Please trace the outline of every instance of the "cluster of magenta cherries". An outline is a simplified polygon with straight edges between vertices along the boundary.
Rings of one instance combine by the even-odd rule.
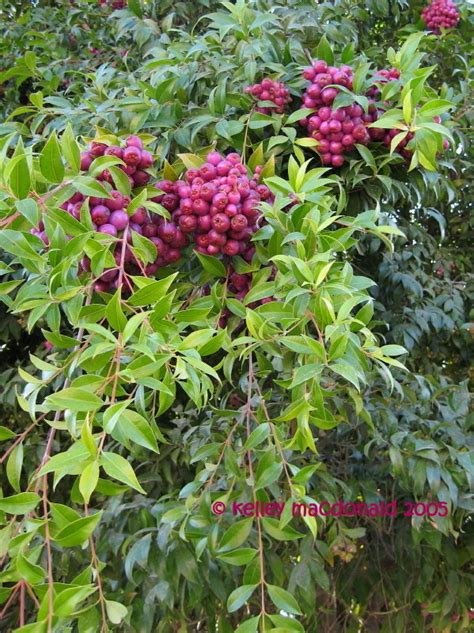
[[[241,256],[250,263],[255,251],[250,240],[263,219],[259,206],[262,201],[272,202],[273,196],[267,185],[258,184],[262,166],[256,167],[254,175],[250,178],[240,155],[232,152],[225,156],[213,150],[200,167],[187,169],[180,181],[163,180],[154,184],[158,194],[150,200],[161,205],[169,214],[168,219],[141,206],[130,214],[126,210],[132,199],[115,189],[112,174],[106,168],[95,177],[107,189],[108,197],[89,197],[77,192],[60,206],[79,221],[84,206],[89,212],[94,230],[113,239],[112,251],[116,265],[105,270],[95,281],[95,289],[100,292],[112,292],[121,286],[126,293],[133,288],[127,277],[131,275],[153,276],[159,268],[177,262],[188,245],[193,243],[197,251],[207,255]],[[126,139],[123,147],[92,141],[87,150],[81,153],[81,170],[87,172],[95,160],[102,156],[114,156],[123,161],[117,166],[129,177],[131,189],[146,185],[152,176],[146,171],[153,163],[153,155],[144,148],[141,138],[133,135]],[[155,246],[157,255],[153,262],[144,265],[133,251],[133,234],[139,234],[149,239]],[[48,240],[43,221],[37,229],[31,229],[47,246]],[[87,256],[80,263],[80,271],[90,271],[91,263]]]
[[[114,10],[118,10],[123,9],[127,7],[127,0],[99,0],[99,6],[104,7],[102,6],[107,6],[113,9]]]
[[[256,106],[255,110],[263,114],[270,115],[273,113],[283,114],[287,105],[292,101],[289,90],[284,83],[265,78],[259,83],[245,87],[245,92],[253,96],[258,101],[267,101],[272,102],[275,106]]]
[[[316,111],[299,122],[306,127],[310,136],[318,142],[317,150],[320,155],[322,164],[340,168],[345,160],[344,154],[351,152],[356,144],[367,145],[372,138],[366,126],[377,118],[377,108],[372,103],[367,114],[357,102],[347,107],[333,108],[333,102],[342,89],[352,90],[353,77],[352,68],[345,65],[339,67],[331,66],[322,60],[315,60],[310,67],[304,70],[303,77],[311,82],[303,96],[303,105]]]
[[[107,189],[109,197],[87,197],[80,193],[76,193],[61,206],[76,219],[80,219],[82,207],[86,204],[95,230],[114,239],[113,254],[117,266],[106,269],[95,282],[95,289],[100,292],[112,292],[119,287],[123,287],[126,292],[133,289],[129,280],[129,275],[153,276],[159,268],[176,262],[181,258],[182,250],[190,243],[185,234],[171,222],[157,214],[149,213],[143,206],[128,214],[127,209],[131,198],[115,189],[112,176],[109,170],[105,169],[96,177]],[[131,189],[146,185],[152,177],[146,170],[153,165],[153,156],[144,146],[142,140],[134,134],[125,139],[125,146],[108,145],[95,141],[91,142],[87,151],[81,153],[81,169],[87,172],[95,159],[101,156],[115,156],[123,162],[117,166],[129,177]],[[157,255],[155,261],[144,265],[133,251],[133,233],[141,234],[150,239],[155,246]],[[90,261],[88,257],[83,257],[80,266],[81,271],[90,271]],[[47,244],[47,237],[41,222],[39,235]]]
[[[131,188],[147,185],[152,176],[145,170],[151,168],[154,161],[153,156],[148,150],[144,149],[143,143],[139,137],[132,135],[125,140],[125,148],[118,145],[107,145],[103,143],[93,141],[88,150],[81,153],[81,170],[86,171],[90,168],[93,160],[101,156],[112,156],[122,160],[124,164],[120,166],[123,171],[129,178]],[[109,170],[105,169],[98,175],[98,180],[107,182],[113,185],[113,179]]]
[[[251,261],[255,251],[250,241],[252,236],[259,227],[261,216],[259,206],[262,201],[272,202],[273,197],[268,187],[258,183],[261,167],[257,167],[252,178],[248,177],[247,170],[238,153],[229,153],[226,157],[215,150],[208,154],[205,162],[198,168],[190,168],[185,172],[183,180],[158,182],[155,186],[163,192],[153,200],[165,207],[171,214],[171,220],[168,226],[191,237],[196,245],[196,250],[201,253],[214,256],[221,254],[229,256],[241,255],[246,261]]]
[[[434,0],[422,10],[422,18],[430,30],[434,33],[439,34],[441,28],[452,28],[457,26],[460,16],[459,12],[454,3],[450,0]]]

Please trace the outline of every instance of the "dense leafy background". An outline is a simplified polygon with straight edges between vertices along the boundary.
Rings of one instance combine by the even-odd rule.
[[[125,488],[106,478],[91,500],[91,511],[104,510],[91,547],[53,545],[55,593],[71,590],[71,603],[53,623],[34,604],[47,596],[47,557],[42,543],[41,508],[27,526],[6,516],[20,533],[7,550],[9,532],[2,530],[4,611],[0,612],[2,631],[39,621],[23,631],[72,630],[177,631],[255,631],[261,607],[258,589],[248,603],[243,587],[261,582],[260,551],[264,557],[265,582],[278,588],[266,593],[268,617],[258,623],[264,631],[467,631],[474,587],[472,501],[474,466],[468,385],[472,335],[472,151],[468,135],[472,122],[472,5],[460,1],[461,21],[456,30],[421,39],[418,49],[425,57],[405,60],[406,73],[433,66],[424,99],[448,99],[454,106],[442,117],[455,138],[447,152],[439,156],[436,171],[410,170],[402,159],[379,147],[351,158],[342,169],[318,176],[326,181],[308,190],[308,204],[322,213],[341,213],[349,225],[365,211],[379,209],[336,256],[339,279],[348,294],[362,291],[352,277],[341,272],[343,261],[359,276],[376,282],[367,291],[374,300],[374,314],[366,320],[379,345],[404,345],[407,372],[392,366],[392,379],[380,363],[359,367],[359,376],[323,373],[321,386],[333,424],[312,424],[316,453],[301,435],[292,444],[301,410],[273,423],[302,393],[287,389],[293,367],[305,364],[305,357],[278,341],[266,346],[262,320],[279,322],[278,309],[247,319],[248,332],[236,321],[204,358],[219,374],[222,384],[199,369],[200,388],[182,380],[171,408],[144,395],[136,410],[147,410],[163,435],[159,455],[117,436],[107,440],[107,450],[128,456],[147,495]],[[212,145],[269,160],[274,156],[276,174],[293,185],[289,155],[301,153],[302,128],[281,118],[249,115],[251,101],[242,88],[268,75],[289,83],[297,107],[304,82],[300,73],[311,58],[334,53],[337,64],[372,62],[372,69],[391,67],[389,48],[398,51],[409,36],[425,28],[419,17],[424,3],[396,0],[315,2],[307,0],[228,2],[130,2],[124,10],[80,0],[73,2],[16,2],[0,7],[0,147],[2,163],[11,158],[19,137],[35,157],[55,130],[60,136],[70,125],[83,144],[95,135],[137,133],[146,136],[157,157],[156,171],[182,170],[181,153],[201,153]],[[38,380],[48,380],[40,399],[64,388],[65,369],[51,382],[46,367],[31,363],[30,353],[63,369],[71,357],[71,341],[58,341],[52,357],[44,348],[44,329],[83,340],[87,310],[76,320],[64,309],[32,318],[27,299],[39,299],[35,282],[49,283],[53,261],[39,272],[18,264],[8,247],[2,259],[5,281],[25,279],[25,296],[5,295],[0,326],[2,426],[21,434],[32,423],[27,407],[17,394],[33,402]],[[289,499],[302,493],[315,500],[359,499],[444,500],[451,510],[446,520],[330,519],[310,526],[299,520],[266,525],[262,536],[259,522],[212,517],[210,501],[229,495],[251,500],[249,460],[262,480],[261,497]],[[178,348],[189,331],[214,328],[225,285],[191,255],[184,263],[162,329]],[[286,233],[301,230],[297,211],[290,212],[281,191],[274,208],[264,213],[278,238],[260,240],[255,288],[269,277],[268,258],[282,253],[311,262],[311,230],[302,239],[308,248],[280,244]],[[44,454],[50,426],[41,423],[25,436],[22,460],[3,459],[2,484],[4,497],[26,490]],[[53,500],[85,516],[77,478],[65,477],[51,494]],[[283,298],[305,283],[304,274],[281,266],[276,291]],[[78,429],[59,425],[51,454],[67,450]],[[249,458],[245,449],[248,417],[265,429]],[[105,624],[96,595],[98,559],[102,591],[109,602]],[[406,237],[390,236],[392,251],[376,225],[398,227]],[[10,217],[13,203],[2,187],[1,217]],[[193,296],[194,286],[212,285],[210,298]],[[239,565],[230,565],[224,551],[239,547]],[[241,591],[240,610],[226,602],[234,590]],[[7,599],[18,578],[27,579],[9,605]],[[89,330],[94,344],[105,343],[107,335]],[[244,334],[260,339],[251,354]],[[303,323],[301,333],[318,337],[311,324]],[[58,505],[59,523],[74,520]],[[310,168],[320,167],[317,157],[309,148]],[[43,196],[48,186],[40,178],[38,193]],[[4,453],[15,441],[4,435]],[[192,302],[196,312],[178,316]],[[299,307],[295,293],[290,321]],[[75,252],[64,261],[73,269]],[[100,362],[88,373],[102,373]],[[324,236],[319,249],[329,252]]]

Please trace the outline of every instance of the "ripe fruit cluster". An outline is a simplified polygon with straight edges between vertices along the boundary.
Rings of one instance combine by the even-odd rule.
[[[158,182],[155,186],[164,192],[152,200],[161,203],[171,214],[171,221],[167,227],[172,227],[192,236],[196,244],[196,250],[204,254],[213,255],[223,254],[229,256],[240,255],[249,262],[252,258],[255,250],[250,243],[251,236],[257,230],[261,214],[257,207],[261,201],[270,201],[274,198],[267,186],[257,182],[261,169],[257,168],[253,178],[248,177],[246,167],[242,164],[240,154],[230,153],[226,157],[213,150],[207,156],[206,162],[198,168],[191,168],[186,171],[183,180]]]
[[[109,6],[114,10],[124,9],[127,5],[127,0],[99,0],[99,6]]]
[[[151,153],[144,149],[141,139],[137,136],[131,135],[126,139],[124,148],[116,145],[108,146],[102,143],[93,141],[87,151],[81,153],[81,169],[86,172],[95,158],[102,156],[114,156],[122,160],[125,164],[119,166],[122,171],[129,176],[130,184],[132,188],[146,185],[150,179],[150,175],[145,170],[149,168],[153,165],[153,157]],[[106,168],[98,177],[98,179],[113,184],[112,174]]]
[[[245,92],[252,95],[257,101],[270,101],[274,103],[274,106],[256,106],[256,111],[265,114],[270,115],[275,112],[281,115],[285,110],[285,106],[292,101],[290,94],[284,83],[265,78],[259,83],[246,87]]]
[[[422,10],[422,18],[430,30],[434,33],[440,34],[440,28],[452,28],[458,25],[460,17],[459,11],[451,0],[434,0]]]
[[[129,216],[126,210],[131,198],[114,189],[110,172],[106,169],[97,176],[109,193],[110,198],[87,197],[77,192],[63,204],[62,208],[74,217],[80,220],[81,210],[84,205],[88,208],[94,229],[98,232],[116,238],[112,251],[116,264],[114,268],[106,269],[95,282],[95,290],[102,292],[110,292],[123,285],[127,291],[128,280],[127,275],[153,276],[158,268],[175,262],[181,258],[181,250],[188,245],[188,239],[180,229],[160,216],[150,213],[143,207],[138,208]],[[150,175],[143,170],[152,166],[153,160],[151,153],[144,149],[141,139],[132,135],[126,139],[124,148],[117,146],[109,146],[94,141],[90,144],[89,149],[81,154],[81,170],[87,171],[95,158],[105,155],[117,156],[125,162],[120,167],[129,177],[131,186],[142,186],[148,182]],[[155,261],[144,266],[132,250],[133,236],[134,232],[149,238],[156,247],[157,256]],[[47,245],[48,239],[44,229],[44,223],[40,222],[38,229],[31,230]],[[80,265],[81,271],[90,271],[90,260],[85,256]]]
[[[376,120],[376,107],[371,105],[369,112],[365,113],[360,105],[356,104],[347,107],[335,108],[330,107],[341,90],[335,86],[340,86],[348,89],[352,89],[352,69],[348,66],[334,67],[321,60],[315,60],[310,68],[305,69],[304,77],[310,80],[311,84],[306,90],[303,97],[304,107],[317,109],[315,113],[299,122],[306,126],[311,137],[319,142],[317,149],[321,157],[322,165],[342,166],[345,160],[344,154],[350,152],[357,143],[366,145],[370,140],[369,133],[366,128],[366,124]]]
[[[318,108],[324,106],[331,106],[335,98],[341,91],[337,86],[351,90],[352,88],[353,73],[351,67],[344,65],[339,68],[329,65],[324,60],[314,60],[311,67],[305,69],[303,73],[304,78],[312,82],[303,95],[303,102],[305,107],[310,108]]]

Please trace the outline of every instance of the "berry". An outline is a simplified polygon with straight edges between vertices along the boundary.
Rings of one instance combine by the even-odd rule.
[[[112,212],[110,216],[109,221],[118,231],[123,230],[129,223],[129,218],[126,212],[122,210],[117,210]]]
[[[452,28],[457,26],[460,16],[459,12],[454,3],[450,0],[433,0],[430,5],[424,8],[422,12],[422,18],[430,30],[435,34],[439,34],[442,28]]]
[[[110,192],[111,198],[104,200],[104,204],[112,211],[115,211],[119,209],[123,209],[125,202],[125,198],[119,191],[113,190]]]
[[[123,159],[126,164],[130,166],[135,167],[140,163],[141,159],[141,151],[136,146],[132,145],[127,147],[123,150]]]
[[[81,152],[80,157],[80,169],[84,171],[88,170],[92,162],[94,157],[88,152]]]
[[[141,150],[143,149],[143,143],[142,141],[138,136],[134,135],[130,135],[126,140],[126,146],[129,147],[135,147]]]
[[[116,237],[118,232],[117,228],[113,225],[109,223],[105,223],[97,230],[101,233],[107,234]]]
[[[139,225],[143,225],[147,220],[148,219],[148,215],[146,209],[142,207],[139,207],[130,217],[130,221]]]
[[[149,152],[146,150],[141,150],[141,158],[138,166],[142,169],[146,169],[151,167],[153,164],[153,155]]]
[[[91,214],[92,221],[98,226],[101,226],[108,223],[110,215],[110,209],[103,205],[97,205],[92,209]],[[74,210],[73,213],[74,215]]]

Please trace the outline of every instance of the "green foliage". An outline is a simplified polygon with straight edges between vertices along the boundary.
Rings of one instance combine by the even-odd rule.
[[[27,631],[260,631],[469,631],[472,589],[472,433],[467,384],[471,342],[469,249],[472,239],[471,154],[465,133],[472,122],[469,48],[472,38],[472,8],[462,3],[460,28],[437,37],[419,31],[421,2],[310,3],[303,0],[174,3],[131,0],[121,11],[81,0],[38,6],[23,1],[0,11],[3,97],[0,131],[0,222],[2,326],[2,457],[0,619],[6,630]],[[86,204],[76,219],[61,208],[76,190],[87,196],[108,197],[107,185],[80,173],[79,152],[91,138],[113,142],[130,132],[141,135],[159,158],[153,176],[176,180],[186,168],[199,166],[211,147],[241,152],[250,170],[262,165],[261,177],[276,197],[261,206],[265,221],[254,237],[256,255],[251,263],[233,257],[235,271],[253,274],[250,292],[240,301],[229,290],[229,261],[187,250],[185,262],[159,270],[155,279],[134,274],[130,292],[96,293],[93,284],[113,262],[113,239],[95,231]],[[302,69],[315,57],[355,67],[354,94],[337,97],[366,106],[375,71],[390,64],[401,71],[401,80],[380,85],[383,115],[374,125],[413,134],[410,162],[383,144],[359,145],[341,170],[324,168],[299,122],[309,112],[301,107]],[[292,516],[290,504],[345,501],[443,503],[449,512],[430,517],[368,517]],[[243,87],[267,75],[289,84],[294,111],[270,116],[255,111]],[[118,189],[129,195],[131,186],[111,156],[94,160],[92,176],[110,168]],[[233,506],[283,502],[287,506],[274,516],[232,515]],[[132,248],[144,266],[156,257],[153,243],[135,233]],[[133,195],[128,213],[151,203],[146,188]],[[43,220],[49,247],[30,230]],[[90,274],[78,266],[85,254],[92,260]],[[216,503],[226,504],[224,514],[211,512]],[[230,314],[225,328],[219,323],[225,309]]]

